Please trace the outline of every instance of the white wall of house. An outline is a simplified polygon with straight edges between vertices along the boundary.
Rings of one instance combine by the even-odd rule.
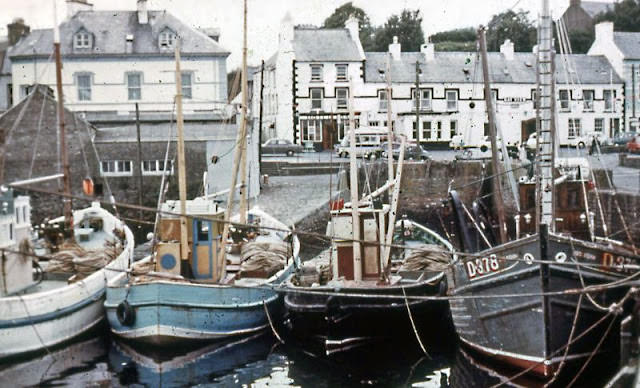
[[[65,104],[68,109],[75,111],[131,111],[133,106],[137,101],[142,111],[171,111],[176,90],[175,83],[175,63],[172,58],[135,57],[125,58],[106,58],[79,59],[72,58],[64,59],[62,76]],[[226,58],[222,57],[183,57],[181,63],[182,72],[192,74],[192,98],[183,98],[184,112],[220,109],[227,97],[226,74]],[[38,83],[47,85],[56,91],[55,67],[53,63],[37,62],[17,59],[12,62],[12,76],[14,99],[14,104],[25,96],[24,86]],[[142,73],[142,81],[140,99],[129,99],[127,80],[127,73]],[[79,100],[77,77],[80,74],[91,74],[91,100]]]

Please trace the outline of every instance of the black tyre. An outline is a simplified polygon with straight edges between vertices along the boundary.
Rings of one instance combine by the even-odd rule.
[[[120,323],[125,326],[131,326],[135,321],[135,312],[132,306],[125,300],[118,305],[116,312],[117,318]]]

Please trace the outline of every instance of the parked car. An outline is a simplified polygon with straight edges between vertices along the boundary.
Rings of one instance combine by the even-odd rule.
[[[361,127],[355,130],[356,144],[355,142],[356,157],[362,157],[368,159],[374,159],[380,156],[383,150],[381,147],[382,140],[387,138],[387,131],[375,128]],[[345,134],[345,136],[339,145],[335,148],[338,156],[344,158],[349,156],[350,148],[349,134]]]
[[[414,144],[406,144],[405,149],[404,160],[428,160],[432,158],[427,151],[423,149],[420,145]],[[401,143],[394,142],[392,145],[392,155],[393,159],[397,160],[399,159]],[[388,157],[388,143],[381,143],[382,153],[382,157]]]
[[[635,135],[626,145],[627,152],[628,151],[632,153],[636,152],[640,152],[640,135]]]
[[[457,149],[463,149],[465,144],[463,135],[459,134],[455,134],[451,139],[449,145],[450,148]]]
[[[626,146],[626,144],[632,140],[632,139],[638,135],[636,132],[619,132],[613,139],[612,141],[614,145],[622,146]]]
[[[303,151],[303,147],[301,145],[295,144],[288,140],[284,139],[270,139],[262,144],[262,154],[284,154],[288,156],[292,156],[296,153],[299,153]]]

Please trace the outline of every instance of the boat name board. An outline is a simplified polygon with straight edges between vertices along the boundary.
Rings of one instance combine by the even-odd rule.
[[[464,266],[469,280],[475,280],[499,273],[512,267],[517,264],[518,254],[513,253],[500,258],[496,255],[492,254],[487,257],[473,259],[466,261]]]
[[[610,252],[603,252],[598,255],[591,252],[587,252],[580,250],[574,250],[574,257],[601,263],[601,270],[612,272],[612,271],[624,273],[631,273],[635,272],[633,259],[622,255],[617,255]]]

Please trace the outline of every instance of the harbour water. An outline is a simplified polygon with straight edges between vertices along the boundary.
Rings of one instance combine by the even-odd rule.
[[[317,387],[358,386],[411,387],[485,387],[502,384],[506,386],[544,386],[544,381],[519,378],[509,381],[517,373],[491,366],[486,361],[464,349],[458,348],[454,341],[446,347],[429,348],[426,356],[415,343],[381,343],[330,358],[314,353],[309,348],[288,342],[282,344],[268,331],[232,341],[182,349],[173,353],[156,353],[143,346],[122,342],[111,337],[105,329],[92,333],[84,338],[44,354],[17,362],[0,365],[0,387],[40,386],[45,387],[71,386],[114,387],[182,387],[186,386],[259,387],[270,386]],[[601,386],[607,375],[595,372],[599,380],[582,380],[582,386]]]

